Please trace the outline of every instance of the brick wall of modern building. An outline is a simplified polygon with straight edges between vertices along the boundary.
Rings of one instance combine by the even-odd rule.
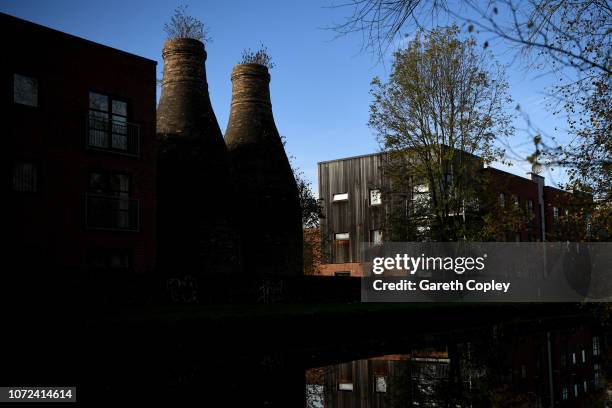
[[[8,211],[11,255],[16,264],[78,269],[103,263],[141,273],[154,269],[155,249],[155,177],[154,152],[156,85],[156,62],[0,13],[0,32],[5,40],[0,78],[5,146],[2,150],[6,156],[5,183],[9,199]],[[105,95],[118,103],[114,110],[119,114],[127,102],[127,117],[117,114],[115,128],[118,134],[114,140],[106,130],[100,132],[98,141],[93,142],[88,133],[91,126],[104,126],[89,121],[90,92]],[[91,199],[90,172],[108,175],[115,174],[127,175],[129,179],[129,199],[105,198]],[[112,208],[112,214],[126,209],[127,216],[105,216],[99,208]],[[27,94],[35,89],[36,101],[27,101]],[[26,101],[15,92],[23,92],[25,80]],[[107,108],[112,111],[111,101]]]

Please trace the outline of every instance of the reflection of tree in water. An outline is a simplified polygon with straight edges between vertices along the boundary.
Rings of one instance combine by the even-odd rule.
[[[465,407],[533,408],[555,405],[578,407],[604,407],[607,387],[612,381],[608,363],[612,355],[605,346],[607,338],[599,325],[572,319],[567,324],[558,320],[546,322],[541,320],[491,326],[429,339],[404,348],[406,354],[391,354],[343,363],[312,370],[307,375],[307,395],[308,407],[444,407],[460,408]],[[384,386],[382,391],[378,386],[382,377]]]
[[[389,376],[389,389],[386,399],[386,406],[393,407],[418,406],[456,407],[473,406],[473,401],[471,393],[472,389],[473,373],[465,371],[466,355],[461,354],[459,345],[453,344],[447,348],[447,358],[419,357],[419,354],[424,355],[428,354],[416,352],[415,357],[398,365],[393,374]]]
[[[326,367],[314,368],[306,371],[306,408],[321,408],[325,407],[325,394],[324,396],[326,376],[330,374],[331,365]]]

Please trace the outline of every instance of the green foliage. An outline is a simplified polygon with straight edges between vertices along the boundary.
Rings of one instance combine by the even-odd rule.
[[[612,168],[612,82],[611,59],[612,37],[609,30],[612,15],[608,6],[603,2],[566,1],[554,2],[546,0],[540,4],[534,18],[534,32],[555,34],[547,36],[550,47],[540,50],[540,55],[550,63],[554,71],[563,71],[563,75],[559,75],[559,83],[551,88],[553,114],[566,116],[571,141],[560,145],[554,137],[535,141],[536,151],[541,151],[544,164],[553,167],[561,167],[567,170],[569,180],[563,187],[568,190],[584,192],[592,196],[594,203],[585,202],[579,197],[571,205],[572,211],[559,222],[563,232],[581,240],[585,228],[578,228],[587,216],[591,220],[591,240],[610,240],[612,235]]]
[[[449,28],[440,28],[429,32],[419,31],[403,50],[396,51],[390,77],[386,83],[374,77],[371,93],[374,99],[370,107],[370,127],[375,130],[379,142],[389,158],[384,170],[392,184],[385,193],[388,202],[394,199],[400,203],[392,213],[400,212],[400,218],[413,220],[410,231],[405,231],[407,236],[413,235],[418,239],[446,240],[469,239],[474,232],[468,220],[470,211],[478,207],[478,170],[481,164],[503,159],[503,150],[495,146],[495,140],[513,135],[512,116],[506,108],[510,101],[503,71],[491,61],[490,55],[477,48],[474,39],[460,40],[458,27],[454,26]],[[423,194],[415,190],[427,190],[427,200],[415,199]]]
[[[410,0],[351,0],[337,6],[353,9],[346,22],[332,27],[341,35],[358,32],[362,34],[365,48],[375,52],[381,59],[390,44],[398,37],[417,32],[418,27],[426,27],[450,19],[466,27],[468,33],[486,34],[487,40],[482,43],[484,49],[495,49],[501,44],[505,45],[541,76],[548,75],[558,84],[548,91],[554,113],[567,117],[571,139],[570,143],[561,143],[553,136],[544,135],[535,140],[536,151],[527,158],[537,171],[544,165],[568,170],[570,181],[563,187],[592,193],[597,204],[593,216],[603,234],[612,235],[608,219],[612,218],[612,93],[612,37],[611,33],[612,11],[609,1],[561,0],[483,2],[463,0],[457,2]],[[528,128],[535,128],[525,112]]]
[[[293,171],[298,190],[302,212],[302,223],[304,228],[313,228],[318,227],[320,218],[323,218],[321,200],[317,199],[312,191],[311,183],[305,179],[302,171],[298,169],[294,168]]]
[[[302,212],[302,224],[304,228],[315,228],[319,226],[320,219],[324,217],[322,204],[321,200],[316,198],[312,190],[312,185],[305,177],[303,172],[294,162],[294,156],[288,156],[292,172],[297,186],[299,199]],[[281,135],[281,140],[284,148],[286,146],[286,137]]]

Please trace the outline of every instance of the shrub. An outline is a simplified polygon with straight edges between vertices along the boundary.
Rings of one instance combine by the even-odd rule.
[[[203,22],[194,17],[187,14],[187,6],[180,6],[175,9],[174,13],[169,22],[164,24],[164,30],[166,33],[168,39],[187,38],[195,39],[205,43],[210,42],[211,39],[206,28],[203,23]]]

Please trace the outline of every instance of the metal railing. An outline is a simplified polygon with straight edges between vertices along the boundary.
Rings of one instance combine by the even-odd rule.
[[[127,198],[94,194],[86,194],[85,203],[85,210],[86,227],[94,229],[122,230],[127,231],[138,231],[139,227],[139,200]]]
[[[96,117],[91,114],[87,117],[86,132],[86,145],[88,149],[100,150],[133,156],[140,156],[140,126],[134,123],[119,121]]]

